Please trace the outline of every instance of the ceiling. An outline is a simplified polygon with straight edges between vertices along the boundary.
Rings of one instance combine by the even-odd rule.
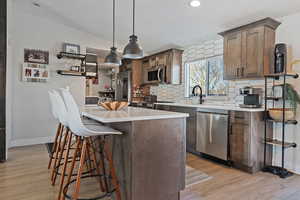
[[[300,11],[300,0],[201,0],[201,6],[197,8],[193,8],[189,6],[189,0],[136,0],[136,32],[139,38],[140,44],[147,53],[171,47],[182,47],[192,45],[208,39],[216,39],[217,33],[238,26],[266,17],[278,18],[295,13]],[[16,0],[20,3],[27,4],[33,7],[32,2],[38,2],[41,6],[41,13],[55,18],[64,23],[74,27],[88,32],[98,36],[104,39],[111,40],[112,30],[112,0]],[[127,43],[128,37],[132,32],[132,0],[116,0],[116,21],[116,35],[119,46]]]

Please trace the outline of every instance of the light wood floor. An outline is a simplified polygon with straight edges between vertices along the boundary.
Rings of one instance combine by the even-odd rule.
[[[191,187],[182,192],[181,200],[270,200],[300,200],[300,176],[296,176],[286,179],[281,179],[272,175],[263,173],[259,173],[252,175],[214,163],[210,161],[204,160],[192,155],[188,155],[188,164],[193,167],[202,171],[213,177],[213,178],[207,181]],[[37,145],[28,147],[14,148],[9,150],[9,160],[5,163],[0,163],[0,199],[11,200],[56,200],[57,188],[50,186],[49,175],[47,168],[48,157],[46,149],[43,145]]]

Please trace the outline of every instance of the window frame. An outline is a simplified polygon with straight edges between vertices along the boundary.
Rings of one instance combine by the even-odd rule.
[[[224,54],[219,54],[213,56],[200,58],[189,61],[186,61],[184,64],[185,76],[184,74],[185,82],[185,96],[186,98],[190,98],[191,97],[190,84],[190,77],[189,79],[190,71],[188,65],[195,62],[199,62],[205,60],[206,72],[206,80],[207,80],[205,84],[205,94],[203,94],[204,97],[214,99],[227,99],[228,95],[228,90],[229,88],[227,84],[227,90],[225,95],[210,95],[209,92],[209,81],[210,83],[209,74],[209,60],[213,58],[222,56],[224,62]],[[224,74],[224,71],[223,72]]]

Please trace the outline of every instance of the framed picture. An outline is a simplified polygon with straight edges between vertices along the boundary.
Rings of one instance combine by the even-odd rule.
[[[67,53],[78,54],[80,54],[80,45],[67,43],[64,43],[63,46],[63,51]]]
[[[49,77],[49,70],[47,65],[45,64],[26,63],[25,63],[23,65],[23,73],[22,78],[24,82],[39,82],[44,83],[48,81]]]
[[[24,62],[29,63],[47,64],[49,64],[49,53],[48,51],[44,51],[31,49],[24,49]]]

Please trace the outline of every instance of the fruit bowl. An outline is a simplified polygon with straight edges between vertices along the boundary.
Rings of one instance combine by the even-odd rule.
[[[276,121],[282,121],[283,119],[283,113],[284,109],[282,108],[271,108],[270,110],[269,108],[269,113],[270,117]],[[293,110],[294,109],[289,108],[285,108],[285,121],[292,120],[294,120],[295,116],[295,114]]]
[[[116,111],[121,109],[127,106],[128,106],[128,102],[123,102],[116,101],[112,102],[103,102],[98,104],[107,110],[110,111]]]

